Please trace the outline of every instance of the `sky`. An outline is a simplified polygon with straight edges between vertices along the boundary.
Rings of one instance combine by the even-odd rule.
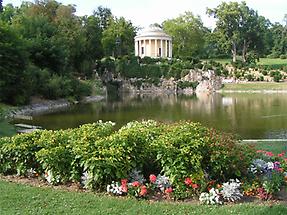
[[[75,0],[57,0],[64,4],[72,4],[76,5],[77,15],[90,15],[98,6],[102,6],[110,8],[113,14],[118,17],[122,16],[131,21],[136,27],[148,27],[150,24],[157,23],[161,24],[164,20],[177,17],[187,11],[191,11],[195,15],[199,15],[206,27],[213,28],[215,25],[215,20],[206,15],[206,8],[214,8],[222,2],[222,0],[145,0]],[[272,23],[277,22],[283,23],[284,14],[287,14],[287,0],[245,0],[248,6],[257,11],[258,11],[259,15],[262,15],[269,19]],[[15,6],[19,6],[22,1],[18,0],[3,0],[3,5],[11,3]],[[232,0],[235,1],[240,2],[243,0]]]

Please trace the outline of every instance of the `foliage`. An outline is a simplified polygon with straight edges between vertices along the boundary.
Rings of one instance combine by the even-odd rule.
[[[181,89],[184,89],[190,87],[194,90],[195,90],[199,83],[197,81],[195,82],[183,81],[179,81],[177,87]]]
[[[174,19],[167,20],[163,22],[163,28],[168,34],[172,36],[173,40],[173,55],[180,58],[189,57],[195,57],[201,54],[204,44],[204,35],[209,32],[203,25],[200,17],[195,17],[191,12],[187,12]]]
[[[224,2],[213,9],[208,9],[207,12],[209,15],[217,19],[215,33],[221,47],[226,50],[231,50],[233,57],[233,62],[236,62],[236,57],[239,49],[241,48],[242,52],[242,58],[245,63],[247,61],[248,49],[253,50],[260,54],[260,49],[264,49],[264,45],[263,38],[264,34],[267,30],[270,22],[263,17],[258,15],[257,12],[247,6],[245,2],[237,3],[239,2],[230,2],[228,3]]]
[[[0,75],[0,101],[8,103],[15,104],[19,103],[21,104],[26,103],[29,98],[29,93],[31,92],[25,90],[26,84],[26,75],[25,71],[27,64],[26,60],[27,58],[27,53],[25,49],[25,45],[23,40],[15,33],[11,27],[5,24],[0,21]]]
[[[128,178],[129,174],[136,168],[144,173],[141,177],[134,174],[130,180],[142,181],[143,177],[147,178],[149,174],[163,172],[165,176],[159,175],[155,183],[158,189],[167,188],[172,184],[175,188],[174,197],[183,198],[195,195],[201,186],[205,189],[205,181],[210,179],[223,180],[236,176],[244,175],[244,166],[249,162],[247,154],[241,154],[245,149],[226,137],[220,138],[221,134],[211,137],[210,130],[195,123],[184,122],[170,125],[160,124],[154,121],[130,122],[116,132],[112,132],[114,123],[106,122],[99,122],[94,124],[81,126],[80,128],[56,131],[40,131],[30,134],[20,135],[10,138],[1,139],[0,149],[1,173],[27,175],[31,169],[38,174],[46,177],[52,183],[64,183],[70,181],[77,181],[83,183],[86,188],[95,189],[103,189],[107,184],[122,178]],[[192,177],[193,183],[187,186],[183,182],[186,177]]]
[[[127,55],[133,52],[134,48],[134,36],[136,35],[135,28],[130,21],[127,21],[122,17],[119,18],[109,19],[108,27],[103,31],[103,35],[102,42],[104,51],[106,56],[118,56]]]

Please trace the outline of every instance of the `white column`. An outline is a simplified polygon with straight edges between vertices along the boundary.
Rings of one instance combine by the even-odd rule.
[[[140,56],[140,53],[141,49],[140,51],[141,43],[140,41],[137,41],[137,46],[138,50],[137,48],[138,56]]]
[[[160,42],[161,41],[160,45],[161,51],[161,56],[160,57],[164,56],[163,55],[163,40],[161,38]]]
[[[165,53],[164,57],[168,58],[166,57],[168,57],[168,52],[167,51],[168,47],[167,40],[165,40]]]
[[[135,41],[135,46],[134,44],[135,48],[134,46],[135,50],[135,56],[138,56],[138,52],[137,54],[138,50],[138,43],[139,42]]]
[[[155,39],[155,57],[158,57],[158,52],[157,39]]]
[[[169,45],[170,46],[169,51],[170,49],[169,57],[172,58],[172,40],[170,40]]]
[[[146,40],[144,38],[144,52],[143,56],[146,56]]]
[[[152,55],[152,53],[151,46],[152,48],[151,43],[151,39],[149,39],[149,55],[151,58]]]

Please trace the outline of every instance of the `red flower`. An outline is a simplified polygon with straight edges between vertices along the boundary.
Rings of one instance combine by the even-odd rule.
[[[200,186],[197,184],[192,184],[192,188],[195,189],[196,189]]]
[[[121,185],[121,188],[122,192],[127,193],[128,192],[128,188],[127,185]]]
[[[126,179],[121,179],[121,185],[127,185],[128,180]]]
[[[284,172],[283,168],[279,168],[276,170],[282,173]]]
[[[265,156],[266,155],[270,157],[274,156],[275,155],[271,152],[265,152]]]
[[[285,153],[283,152],[277,155],[279,157],[283,157]]]
[[[157,178],[154,174],[151,174],[149,177],[149,179],[151,183],[155,183]]]
[[[192,182],[191,178],[186,178],[184,182],[187,186],[189,186],[193,183]]]
[[[136,181],[135,180],[132,184],[133,187],[139,187],[140,186],[140,182]]]
[[[165,189],[165,193],[168,194],[173,192],[173,190],[170,186],[169,188]]]
[[[143,185],[142,187],[141,185],[141,190],[139,194],[141,196],[145,196],[147,193],[147,187]]]

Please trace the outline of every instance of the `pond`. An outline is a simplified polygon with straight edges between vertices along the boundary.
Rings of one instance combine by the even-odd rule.
[[[224,95],[215,93],[216,94],[199,94],[191,96],[162,95],[158,96],[154,95],[124,95],[112,98],[108,98],[107,100],[95,103],[75,105],[66,110],[33,117],[33,121],[23,122],[41,126],[47,129],[55,129],[76,127],[82,124],[87,123],[95,122],[99,120],[116,122],[118,127],[132,120],[153,119],[166,122],[170,122],[182,120],[188,120],[201,123],[206,126],[211,127],[227,132],[231,132],[239,135],[245,139],[262,139],[287,138],[287,94],[281,93],[268,94],[254,93],[237,93]]]

